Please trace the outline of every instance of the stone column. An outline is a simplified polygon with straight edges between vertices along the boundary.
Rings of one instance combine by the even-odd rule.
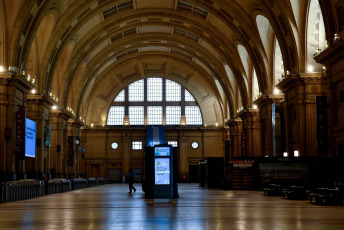
[[[69,111],[65,110],[52,110],[52,144],[50,157],[49,162],[50,160],[50,171],[52,175],[52,178],[63,178],[67,176],[67,137],[68,125],[67,121],[74,116]]]
[[[18,159],[15,153],[16,145],[16,113],[17,111],[26,109],[26,96],[33,87],[35,86],[22,75],[10,72],[4,72],[0,74],[0,144],[0,180],[5,181],[14,180],[22,178],[26,178],[25,169],[25,160]],[[20,150],[25,152],[25,148]]]
[[[44,141],[49,137],[47,133],[45,133],[45,127],[50,126],[51,118],[51,110],[52,106],[57,103],[51,98],[43,95],[37,95],[31,94],[27,96],[27,118],[36,121],[36,157],[34,160],[34,173],[36,174],[36,178],[43,179],[47,177],[49,167],[48,163],[50,148],[49,144]]]
[[[179,145],[179,175],[181,179],[184,175],[187,179],[188,177],[189,168],[188,161],[187,153],[188,145],[188,141],[185,137],[186,128],[184,127],[180,127],[179,132],[179,141],[178,139]]]
[[[126,128],[124,132],[123,130],[123,137],[122,135],[123,145],[122,163],[122,175],[127,175],[130,169],[131,161],[130,163],[131,157],[131,151],[132,145],[131,147],[132,139],[130,133]]]
[[[264,155],[261,151],[260,130],[259,110],[257,109],[244,109],[238,113],[238,115],[242,120],[242,128],[243,132],[246,137],[246,145],[247,151],[246,156],[249,157],[260,157]]]
[[[238,119],[232,119],[228,121],[227,125],[229,126],[230,130],[230,138],[231,142],[230,157],[232,160],[232,157],[241,157],[242,155],[241,143],[242,129],[242,121],[239,117]]]
[[[79,177],[80,169],[80,163],[81,153],[79,150],[79,146],[76,145],[76,141],[75,143],[77,136],[80,140],[79,131],[80,127],[83,125],[82,121],[75,119],[69,119],[68,122],[68,136],[72,136],[73,137],[74,153],[73,166],[67,166],[68,170],[69,177],[67,178]]]
[[[82,178],[86,178],[86,160],[85,155],[87,150],[85,146],[86,146],[86,142],[87,140],[86,138],[87,130],[85,126],[81,126],[79,130],[80,143],[81,147],[82,145],[83,151],[79,153],[79,176]]]
[[[282,101],[284,97],[284,95],[276,95],[270,94],[272,95],[263,95],[257,98],[254,102],[258,107],[259,111],[260,124],[261,134],[260,132],[261,144],[261,153],[266,156],[274,156],[278,155],[278,153],[274,153],[273,148],[273,129],[272,108],[272,104],[274,103],[278,103]]]
[[[286,145],[288,156],[294,156],[294,151],[299,150],[299,156],[318,156],[316,145],[316,96],[322,96],[326,95],[326,83],[324,78],[321,73],[305,73],[303,74],[297,74],[289,75],[280,82],[277,86],[285,95],[285,123]]]
[[[338,36],[329,47],[313,58],[318,62],[322,64],[326,67],[326,80],[327,86],[326,93],[327,91],[328,113],[328,133],[330,138],[328,142],[330,143],[328,156],[344,156],[344,121],[343,117],[344,109],[344,64],[343,66],[344,58],[344,30],[338,34]]]

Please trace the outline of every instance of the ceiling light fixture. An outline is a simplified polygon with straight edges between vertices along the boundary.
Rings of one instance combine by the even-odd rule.
[[[314,70],[313,66],[309,65],[307,68],[307,71],[312,73]]]

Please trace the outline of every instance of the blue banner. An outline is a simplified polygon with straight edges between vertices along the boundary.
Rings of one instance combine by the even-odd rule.
[[[149,127],[147,127],[147,146],[152,146],[160,144],[164,144],[165,142],[165,127],[163,126],[154,126],[156,127],[151,126]]]

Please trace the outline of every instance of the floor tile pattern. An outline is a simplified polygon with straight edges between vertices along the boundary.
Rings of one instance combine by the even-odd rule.
[[[271,229],[292,230],[301,230],[305,229],[320,230],[344,229],[344,206],[319,206],[311,204],[307,201],[299,201],[285,200],[280,197],[273,197],[263,196],[263,191],[236,191],[202,188],[195,184],[179,184],[179,190],[180,198],[174,199],[172,204],[154,204],[153,200],[144,198],[144,194],[140,188],[141,184],[136,184],[137,192],[133,194],[128,194],[128,184],[109,184],[101,186],[25,200],[0,204],[0,229],[32,229],[36,230],[57,229],[71,230],[78,229],[104,229],[108,230],[147,229],[158,230],[173,229],[194,230],[211,229],[225,230],[229,229],[246,230],[267,230]]]

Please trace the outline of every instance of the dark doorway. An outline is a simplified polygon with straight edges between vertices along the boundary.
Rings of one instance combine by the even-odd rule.
[[[200,166],[196,165],[189,165],[189,182],[194,183],[195,183],[199,182],[198,167]]]

